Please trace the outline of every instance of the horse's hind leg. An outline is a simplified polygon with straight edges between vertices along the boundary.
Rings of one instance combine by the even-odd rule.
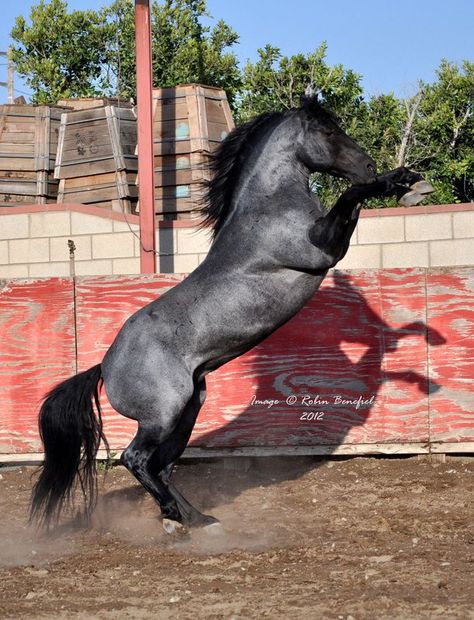
[[[158,475],[167,486],[171,494],[175,500],[183,517],[183,522],[190,525],[204,526],[219,522],[215,518],[209,515],[204,515],[188,502],[170,481],[172,474],[175,460],[182,454],[189,440],[196,418],[205,399],[206,390],[204,379],[196,384],[193,396],[188,403],[179,423],[166,441],[161,444],[156,455],[159,461],[156,465],[157,470],[166,462],[167,464],[159,471]]]
[[[191,434],[195,421],[204,399],[205,390],[204,381],[195,386],[193,394],[181,413],[173,430],[163,438],[162,429],[156,426],[141,425],[136,437],[122,455],[122,462],[150,493],[160,505],[162,517],[190,525],[207,525],[217,521],[212,517],[203,515],[188,502],[169,482],[173,463],[183,452]]]
[[[137,434],[132,442],[122,454],[121,459],[122,464],[133,474],[146,490],[150,493],[160,506],[162,516],[177,521],[181,521],[181,515],[178,507],[176,501],[165,484],[153,474],[153,469],[150,464],[159,443],[157,428],[140,426],[139,427]]]

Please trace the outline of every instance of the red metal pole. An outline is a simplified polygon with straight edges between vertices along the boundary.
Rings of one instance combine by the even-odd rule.
[[[152,107],[152,64],[151,41],[151,17],[149,0],[135,0],[135,25],[136,59],[137,103],[138,147],[139,195],[140,238],[141,243],[140,256],[141,273],[156,273],[155,246],[155,220],[154,175],[153,130]]]

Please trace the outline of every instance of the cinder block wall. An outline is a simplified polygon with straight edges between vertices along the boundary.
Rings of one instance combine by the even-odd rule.
[[[76,275],[136,274],[140,272],[138,226],[138,217],[82,205],[55,205],[0,208],[0,278],[64,276],[71,275],[73,268]],[[474,203],[461,205],[440,205],[407,209],[373,210],[363,211],[348,253],[338,266],[346,269],[369,268],[457,266],[474,264]],[[165,273],[189,273],[206,257],[210,240],[209,233],[187,222],[159,223],[157,231],[158,270]],[[72,239],[76,247],[73,266],[69,256],[68,239]]]

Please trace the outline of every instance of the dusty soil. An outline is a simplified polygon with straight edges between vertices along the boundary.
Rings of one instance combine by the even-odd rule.
[[[448,457],[446,464],[413,458],[401,459],[356,458],[347,460],[301,459],[253,459],[186,463],[179,466],[175,477],[180,489],[199,506],[221,519],[225,532],[213,535],[201,530],[193,531],[188,538],[176,540],[163,533],[155,506],[120,466],[100,475],[101,499],[90,528],[81,527],[71,518],[48,536],[39,536],[24,525],[33,468],[0,469],[1,544],[0,549],[0,618],[136,619],[293,618],[359,620],[363,619],[474,618],[474,458]]]

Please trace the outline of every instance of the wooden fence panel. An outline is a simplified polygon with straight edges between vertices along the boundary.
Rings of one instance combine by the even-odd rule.
[[[307,447],[321,446],[328,453],[341,444],[349,450],[364,452],[368,446],[426,446],[431,440],[440,452],[444,446],[457,445],[468,452],[474,446],[474,389],[474,268],[432,270],[408,269],[337,271],[330,274],[315,297],[293,319],[252,351],[222,367],[207,378],[208,398],[199,417],[192,438],[191,447],[217,449]],[[0,396],[2,404],[0,431],[0,453],[35,453],[40,447],[37,432],[37,410],[41,398],[54,384],[76,372],[76,344],[78,372],[99,363],[124,321],[135,311],[181,281],[184,275],[160,274],[147,276],[77,277],[74,290],[72,279],[17,280],[0,282]],[[113,411],[103,395],[105,430],[113,449],[121,449],[131,440],[137,425]]]
[[[440,332],[446,341],[443,346],[435,346],[430,341],[429,350],[429,363],[431,376],[430,391],[430,421],[432,442],[453,443],[474,442],[474,269],[470,267],[463,268],[430,270],[427,277],[427,303],[430,326]]]
[[[72,280],[68,278],[52,278],[39,280],[0,280],[0,399],[1,403],[0,444],[0,454],[38,452],[40,448],[37,426],[38,407],[43,396],[58,382],[73,374],[75,369],[74,298]]]

